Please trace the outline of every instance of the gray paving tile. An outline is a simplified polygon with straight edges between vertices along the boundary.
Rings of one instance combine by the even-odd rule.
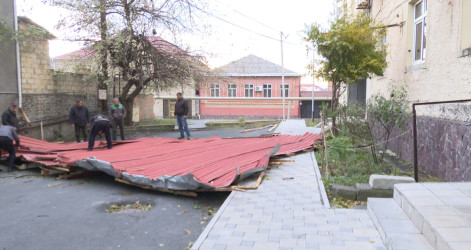
[[[239,248],[268,249],[345,249],[349,246],[353,249],[358,249],[362,246],[373,246],[367,239],[379,239],[378,233],[374,231],[374,226],[365,211],[359,212],[353,212],[347,209],[325,209],[321,201],[322,196],[318,187],[317,174],[311,153],[301,153],[288,158],[296,161],[285,163],[281,166],[272,168],[265,174],[271,178],[263,182],[259,189],[235,193],[217,221],[209,231],[208,235],[201,245],[199,249],[235,249]],[[302,134],[309,130],[302,120],[290,120],[279,125],[278,131]],[[288,181],[281,179],[285,177],[295,177]],[[375,246],[380,247],[382,242],[377,242]]]

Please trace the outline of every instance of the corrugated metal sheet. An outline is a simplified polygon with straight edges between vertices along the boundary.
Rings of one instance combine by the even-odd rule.
[[[270,156],[292,153],[311,148],[315,142],[321,139],[320,135],[307,133],[299,136],[282,135],[265,138],[246,138],[224,139],[214,137],[203,139],[181,140],[166,138],[147,138],[131,141],[127,141],[114,145],[112,150],[107,150],[104,142],[96,142],[96,150],[89,152],[86,143],[70,143],[62,144],[50,143],[25,137],[21,137],[23,148],[17,153],[27,160],[46,165],[73,166],[81,165],[80,162],[88,162],[98,169],[108,173],[104,168],[112,167],[115,177],[120,178],[127,176],[139,177],[141,184],[143,180],[148,180],[148,185],[170,189],[194,189],[204,187],[226,187],[231,185],[238,175],[250,172],[261,171],[268,166]],[[196,183],[185,185],[185,177],[191,176],[191,181]],[[174,178],[179,176],[183,178]]]

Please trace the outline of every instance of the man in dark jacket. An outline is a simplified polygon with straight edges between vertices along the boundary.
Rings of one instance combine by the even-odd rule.
[[[87,123],[89,120],[89,111],[87,107],[85,106],[81,100],[77,100],[76,105],[75,105],[70,109],[69,116],[69,121],[73,129],[74,127],[75,129],[75,134],[77,142],[78,144],[80,141],[80,132],[82,132],[85,142],[87,139]]]
[[[93,116],[90,118],[91,128],[89,140],[88,151],[92,151],[94,146],[96,136],[99,135],[101,138],[101,134],[105,132],[105,136],[107,143],[108,150],[112,148],[112,143],[111,138],[110,127],[111,125],[109,120],[106,116],[101,114],[96,114],[98,115]]]
[[[7,110],[3,112],[2,117],[2,125],[8,125],[13,127],[17,129],[19,128],[19,125],[16,112],[17,106],[18,105],[14,102],[12,102]]]
[[[180,138],[178,139],[184,139],[184,131],[185,131],[187,135],[187,139],[191,139],[190,133],[187,122],[186,118],[189,111],[189,106],[187,101],[183,99],[182,94],[183,93],[177,93],[177,100],[175,106],[175,110],[174,115],[176,115],[177,119],[177,121],[180,133]]]
[[[118,98],[114,98],[113,101],[113,105],[111,105],[110,112],[109,110],[112,121],[112,126],[113,140],[116,141],[117,139],[117,128],[119,125],[120,131],[121,140],[125,140],[124,133],[124,119],[126,116],[126,110],[122,104],[120,103]]]
[[[14,127],[6,125],[0,127],[0,149],[7,151],[9,154],[8,172],[11,172],[13,169],[13,164],[15,160],[16,156],[16,152],[15,147],[17,147],[20,145],[20,141],[18,136],[16,132],[15,131]],[[13,139],[16,143],[14,146],[13,143]]]

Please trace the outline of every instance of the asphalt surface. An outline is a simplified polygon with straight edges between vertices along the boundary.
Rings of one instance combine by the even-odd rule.
[[[189,197],[151,191],[115,182],[110,176],[102,175],[71,180],[57,180],[53,177],[42,177],[38,170],[26,170],[7,173],[5,167],[0,164],[0,201],[0,249],[186,249],[190,243],[195,241],[211,218],[209,210],[216,211],[229,194],[220,192],[202,193],[195,197]],[[202,138],[214,136],[227,137],[254,136],[266,133],[266,129],[242,134],[237,130],[209,130],[207,131],[192,131],[192,138]],[[153,205],[153,209],[147,211],[127,210],[122,213],[107,213],[107,208],[113,204],[127,204],[137,202]],[[148,136],[170,137],[174,138],[179,136],[178,132],[154,133]]]
[[[259,136],[263,134],[268,134],[271,132],[267,132],[268,128],[267,129],[263,129],[244,133],[240,133],[245,129],[216,129],[208,130],[190,131],[191,138],[206,138],[216,136],[223,138],[249,137]],[[141,133],[134,133],[126,136],[130,139],[133,139],[141,137],[158,137],[179,138],[180,136],[179,130],[174,132],[165,132],[149,133],[145,132]],[[119,140],[119,135],[118,138]]]

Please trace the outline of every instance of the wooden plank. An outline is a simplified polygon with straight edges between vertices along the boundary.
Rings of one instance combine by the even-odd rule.
[[[72,179],[84,177],[94,176],[98,175],[103,174],[103,172],[97,171],[80,171],[76,172],[73,172],[60,175],[55,179]]]
[[[21,165],[14,165],[15,168],[21,170],[31,169],[38,168],[39,166],[38,164],[30,163],[24,163]]]
[[[115,178],[115,181],[129,185],[136,186],[145,189],[153,190],[163,192],[181,195],[195,197],[197,197],[197,193],[196,192],[184,191],[171,190],[167,189],[155,188],[154,187],[137,184],[123,180],[124,179]]]
[[[273,127],[266,131],[269,132],[270,132],[274,130],[279,124],[275,124]]]
[[[56,170],[41,169],[41,175],[45,176],[54,175],[61,173],[62,173],[62,171]]]
[[[265,174],[265,171],[262,171],[255,185],[253,186],[235,186],[235,188],[245,190],[254,190],[258,189],[258,188],[262,181]]]
[[[57,170],[65,172],[70,172],[70,169],[65,167],[55,166],[45,166],[44,168],[55,170]]]
[[[30,120],[26,114],[23,108],[19,108],[20,111],[22,115],[25,119],[25,120],[28,124],[29,126],[31,122],[30,121]]]
[[[244,133],[253,131],[262,129],[267,128],[272,126],[274,125],[269,125],[261,127],[251,129],[247,129],[240,132],[243,133]]]
[[[278,159],[275,161],[282,162],[295,162],[295,160],[291,159]]]

